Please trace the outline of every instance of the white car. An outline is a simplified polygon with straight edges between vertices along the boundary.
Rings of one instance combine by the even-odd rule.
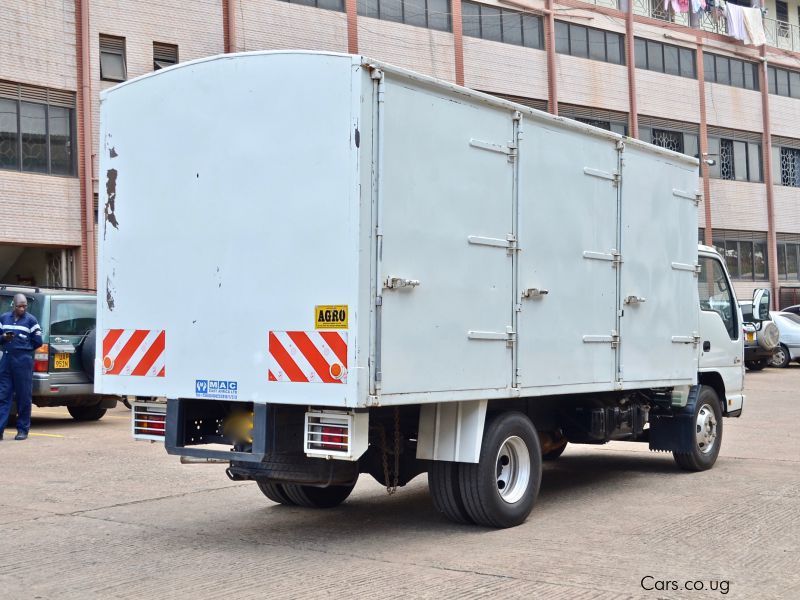
[[[800,362],[800,316],[790,312],[771,312],[770,315],[772,320],[778,328],[780,335],[780,342],[778,347],[770,360],[770,366],[781,368],[787,367],[790,361],[795,360]]]

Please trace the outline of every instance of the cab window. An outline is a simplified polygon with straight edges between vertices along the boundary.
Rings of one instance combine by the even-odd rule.
[[[721,263],[716,259],[709,257],[699,257],[701,271],[698,280],[698,287],[701,310],[715,312],[719,314],[732,340],[738,339],[739,329],[737,321],[737,313],[734,302],[733,294]]]

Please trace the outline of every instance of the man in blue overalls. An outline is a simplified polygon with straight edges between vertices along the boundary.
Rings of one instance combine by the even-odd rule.
[[[42,343],[42,333],[40,325],[35,317],[26,312],[27,306],[27,297],[21,293],[14,296],[14,306],[13,310],[0,315],[0,348],[3,352],[0,356],[0,439],[2,439],[9,415],[13,396],[16,395],[17,415],[16,425],[18,432],[14,440],[26,440],[30,428],[32,393],[33,354]]]

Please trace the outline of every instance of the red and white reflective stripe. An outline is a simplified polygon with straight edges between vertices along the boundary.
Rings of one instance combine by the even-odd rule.
[[[103,373],[107,375],[165,377],[165,330],[157,330],[111,329],[106,331],[103,340],[102,359]]]
[[[269,335],[269,352],[270,356],[269,381],[290,382],[347,383],[347,331],[271,331]]]

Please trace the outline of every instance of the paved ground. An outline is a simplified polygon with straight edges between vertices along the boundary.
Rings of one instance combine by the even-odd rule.
[[[694,475],[677,471],[669,455],[622,443],[596,448],[570,447],[556,464],[546,466],[539,504],[526,524],[504,532],[454,525],[440,518],[431,505],[424,475],[390,498],[371,478],[363,476],[350,500],[335,510],[319,512],[273,505],[250,483],[230,483],[219,465],[182,466],[158,445],[130,441],[128,411],[118,407],[97,424],[74,423],[62,409],[35,409],[32,436],[27,442],[0,441],[0,598],[361,598],[469,598],[476,597],[574,599],[639,598],[800,598],[800,365],[786,369],[747,374],[748,400],[743,418],[726,420],[722,454],[714,470]],[[684,591],[686,581],[691,586],[705,586],[705,591]]]

